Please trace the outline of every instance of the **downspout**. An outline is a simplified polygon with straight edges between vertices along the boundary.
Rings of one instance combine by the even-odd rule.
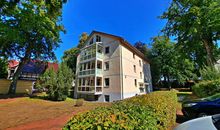
[[[120,79],[121,85],[121,99],[124,99],[124,96],[123,93],[124,95],[123,90],[123,74],[122,61],[122,48],[120,44],[119,43],[120,49],[120,77],[121,81]]]

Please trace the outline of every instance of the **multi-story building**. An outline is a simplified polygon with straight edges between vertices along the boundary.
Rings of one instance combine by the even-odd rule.
[[[100,101],[111,102],[116,100],[120,100],[131,97],[136,95],[145,94],[153,90],[152,89],[150,67],[149,61],[145,58],[143,54],[130,44],[121,37],[101,32],[93,31],[90,35],[86,42],[86,46],[82,49],[77,59],[76,83],[75,94],[79,98],[85,98],[88,100]]]

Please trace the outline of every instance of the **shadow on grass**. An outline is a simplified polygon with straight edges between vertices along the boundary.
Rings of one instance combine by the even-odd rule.
[[[9,99],[23,97],[29,97],[29,95],[25,94],[0,94],[0,99]]]

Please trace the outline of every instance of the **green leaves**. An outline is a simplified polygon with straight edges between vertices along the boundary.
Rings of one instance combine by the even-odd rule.
[[[178,43],[184,46],[183,50],[188,53],[188,57],[195,61],[201,68],[204,64],[208,65],[212,65],[215,61],[215,52],[218,47],[214,45],[220,38],[220,1],[218,0],[173,0],[170,6],[166,12],[160,17],[167,20],[167,24],[163,30],[168,36],[174,36],[178,39]],[[197,49],[201,47],[202,42],[202,50],[205,50],[205,52]],[[199,58],[202,54],[204,58]],[[192,49],[186,49],[190,47]],[[199,60],[194,59],[200,59]]]
[[[28,59],[43,59],[41,60],[55,59],[54,50],[58,47],[60,42],[61,42],[60,37],[60,32],[64,31],[60,19],[62,15],[60,8],[61,8],[62,1],[56,1],[52,0],[50,4],[57,9],[53,14],[49,13],[51,9],[49,4],[43,0],[39,0],[37,1],[33,0],[29,1],[25,0],[21,0],[19,4],[15,3],[13,8],[9,8],[11,1],[4,1],[4,5],[5,7],[0,14],[1,18],[0,19],[0,41],[1,43],[0,47],[2,55],[7,55],[13,58],[17,57],[21,59],[26,55]]]
[[[76,71],[76,67],[77,57],[80,52],[80,48],[81,49],[85,46],[86,42],[86,41],[88,37],[87,33],[82,33],[80,37],[79,43],[78,43],[77,47],[74,47],[70,49],[65,51],[64,53],[64,57],[63,55],[62,59],[65,63],[66,61],[67,66],[71,68],[74,72]]]
[[[8,65],[7,60],[4,59],[0,57],[0,78],[7,78],[8,72],[7,71]]]
[[[69,94],[69,91],[72,86],[73,78],[73,72],[69,69],[65,63],[61,63],[59,67],[59,69],[57,73],[53,70],[51,69],[47,70],[40,78],[39,85],[37,85],[43,88],[47,88],[48,90],[49,99],[58,101],[62,101],[66,99],[66,98]]]
[[[151,67],[152,69],[152,75],[154,82],[154,83],[161,79],[162,76],[164,78],[166,82],[169,82],[169,79],[174,79],[181,83],[185,82],[187,80],[195,78],[196,76],[194,73],[194,64],[180,51],[181,47],[176,44],[171,42],[168,37],[164,36],[160,36],[153,38],[151,53],[149,57],[151,59],[152,63]]]
[[[122,101],[116,102],[110,107],[106,107],[98,108],[89,112],[75,116],[65,125],[63,129],[65,130],[69,129],[73,130],[77,129],[94,130],[102,129],[100,130],[116,130],[120,129],[125,130],[131,130],[135,129],[142,130],[156,130],[160,129],[162,130],[170,128],[171,126],[175,124],[176,110],[177,97],[175,92],[156,92],[146,95],[138,96]]]

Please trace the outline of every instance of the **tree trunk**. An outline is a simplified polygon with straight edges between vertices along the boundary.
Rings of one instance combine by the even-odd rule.
[[[168,82],[168,87],[170,91],[171,89],[170,78],[168,74],[167,76]]]
[[[21,72],[22,72],[23,66],[24,66],[26,62],[25,61],[21,61],[19,64],[17,69],[13,76],[13,78],[9,89],[8,94],[15,94],[16,93],[16,89],[17,81]]]
[[[208,66],[213,66],[214,64],[214,59],[213,54],[212,43],[213,45],[212,41],[205,39],[203,39],[203,44],[206,50],[207,56],[206,60],[207,58],[207,62]]]

